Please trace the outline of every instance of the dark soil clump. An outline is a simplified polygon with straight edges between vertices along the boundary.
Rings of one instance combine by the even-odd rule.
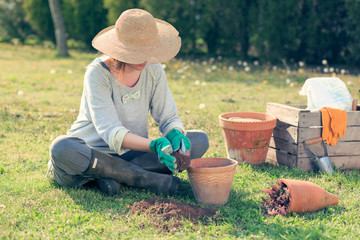
[[[149,216],[153,219],[153,226],[163,231],[168,232],[173,232],[182,227],[183,219],[187,219],[196,225],[199,221],[203,223],[210,219],[219,217],[216,213],[216,209],[208,209],[199,207],[194,205],[188,204],[171,199],[164,199],[157,197],[153,198],[150,198],[139,202],[135,202],[132,206],[128,206],[132,214],[139,214],[144,213]]]
[[[283,183],[279,184],[281,185],[277,185],[273,184],[271,188],[267,190],[262,191],[269,194],[269,198],[268,199],[262,198],[263,202],[263,204],[262,208],[265,213],[271,216],[280,215],[284,216],[287,214],[288,204],[289,206],[290,197],[289,192],[287,186]]]
[[[156,197],[154,198],[150,198],[139,202],[135,202],[130,208],[130,212],[134,214],[135,213],[141,213],[145,212],[151,215],[155,215],[164,219],[167,220],[171,218],[175,218],[180,219],[184,218],[188,219],[192,221],[202,220],[207,217],[211,217],[216,216],[216,209],[207,209],[199,207],[194,205],[188,204],[171,199],[164,199]]]
[[[171,156],[174,156],[176,158],[176,162],[178,166],[178,168],[180,172],[185,170],[189,167],[191,160],[190,156],[184,154],[178,150],[178,151],[172,153]]]

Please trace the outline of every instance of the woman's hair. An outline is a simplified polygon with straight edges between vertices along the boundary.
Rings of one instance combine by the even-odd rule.
[[[115,59],[114,58],[115,66],[119,71],[123,71],[125,69],[126,63]]]
[[[115,65],[115,66],[119,71],[120,78],[123,78],[124,76],[124,72],[126,64],[127,63],[114,59],[113,58]]]

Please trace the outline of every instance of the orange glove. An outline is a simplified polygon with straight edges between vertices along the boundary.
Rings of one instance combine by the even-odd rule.
[[[322,114],[322,126],[323,124],[322,137],[324,141],[326,141],[327,145],[328,143],[329,145],[333,138],[333,134],[331,130],[330,123],[331,120],[330,117],[328,110],[324,107],[321,109],[320,110]]]
[[[337,136],[341,138],[343,137],[346,131],[347,121],[347,115],[346,111],[339,109],[325,107],[328,111],[330,115],[331,121],[331,128],[335,136]]]

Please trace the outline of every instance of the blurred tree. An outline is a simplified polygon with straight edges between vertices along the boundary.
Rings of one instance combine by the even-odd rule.
[[[248,59],[248,53],[250,46],[250,37],[253,33],[254,29],[252,28],[257,21],[257,0],[244,0],[240,1],[221,1],[217,13],[212,14],[218,14],[217,21],[219,26],[216,30],[220,37],[219,49],[221,54],[231,56],[240,56],[244,59]]]
[[[347,12],[347,17],[345,25],[345,28],[349,38],[348,44],[346,45],[345,56],[347,63],[352,65],[359,66],[360,64],[360,27],[359,23],[360,9],[360,1],[348,0],[345,1],[345,5]]]
[[[98,32],[107,26],[107,11],[104,7],[103,0],[63,0],[63,13],[68,32],[70,38],[84,42],[90,49],[92,40]]]
[[[114,25],[116,21],[122,12],[128,9],[135,8],[141,8],[140,3],[141,0],[122,0],[124,1],[118,0],[104,0],[104,4],[105,8],[108,10],[107,20],[108,22],[107,23],[109,26]]]
[[[167,21],[175,27],[179,32],[179,34],[182,39],[182,43],[181,52],[185,54],[189,54],[190,53],[194,54],[198,53],[196,46],[196,41],[199,36],[199,28],[198,30],[200,16],[199,12],[202,6],[199,0],[189,0],[169,1],[147,0],[143,0],[139,3],[143,8],[151,13],[155,18],[159,18],[163,20]]]
[[[260,58],[274,62],[280,62],[283,58],[287,58],[294,55],[293,53],[299,48],[300,42],[298,34],[299,31],[298,14],[299,9],[297,0],[286,0],[288,1],[277,0],[273,1],[269,0],[259,0],[259,18],[257,24],[257,33],[258,35],[255,43],[258,50]]]
[[[33,33],[31,27],[25,18],[26,16],[24,9],[22,7],[22,0],[0,0],[0,37],[3,40],[15,38],[19,39],[23,43],[29,34]]]
[[[344,0],[332,1],[323,1],[319,2],[314,0],[313,2],[316,16],[314,20],[313,24],[316,30],[316,35],[312,37],[312,44],[308,47],[314,51],[314,55],[312,58],[313,62],[316,59],[318,64],[322,59],[327,59],[329,63],[344,63],[344,58],[343,53],[347,44],[347,38],[345,30],[345,22],[347,18],[347,14]]]
[[[27,20],[40,38],[50,40],[55,43],[55,40],[54,27],[52,19],[48,1],[40,0],[23,0],[23,7],[26,13]]]
[[[59,0],[48,0],[52,16],[53,22],[55,27],[55,31],[56,43],[60,56],[65,57],[69,56],[68,50],[67,47],[66,30],[63,17],[62,15],[62,11],[59,2]]]

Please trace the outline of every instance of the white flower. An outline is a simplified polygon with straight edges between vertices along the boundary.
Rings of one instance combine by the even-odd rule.
[[[322,62],[323,65],[327,65],[328,63],[326,59],[323,59]]]
[[[238,60],[237,63],[238,65],[242,65],[242,61]]]
[[[200,110],[201,109],[204,109],[205,107],[205,103],[204,105],[203,103],[199,105]]]
[[[254,63],[252,63],[256,66],[257,66],[259,65],[259,61],[254,61]]]
[[[287,78],[285,81],[288,86],[291,82],[291,80]]]
[[[207,63],[208,62],[204,61],[203,60],[202,65],[207,65]]]
[[[72,74],[74,72],[70,69],[68,69],[67,73],[70,74]]]
[[[332,67],[330,67],[329,70],[330,72],[334,72],[334,68]]]
[[[212,70],[216,70],[217,68],[216,64],[215,66],[214,64],[211,68]]]
[[[231,65],[228,69],[231,71],[235,70],[234,69],[233,65],[232,67]]]
[[[303,61],[299,61],[299,63],[298,63],[300,67],[303,67],[304,66],[304,62]]]
[[[212,72],[211,71],[211,69],[209,68],[205,71],[208,73]]]
[[[341,69],[340,73],[341,71],[341,74],[345,74],[346,72],[346,70],[345,69]]]
[[[196,80],[195,83],[195,85],[200,85],[200,81],[198,80]]]
[[[19,90],[17,93],[17,95],[21,96],[25,93],[23,91]]]
[[[244,70],[247,72],[248,72],[252,69],[248,66],[246,66]]]
[[[277,66],[273,66],[272,68],[274,72],[275,71],[277,70]]]
[[[161,63],[162,68],[165,69],[166,69],[167,65],[163,63],[162,65]]]
[[[351,86],[353,84],[352,81],[347,81],[347,85]]]
[[[202,86],[206,86],[206,82],[202,82],[201,85]]]
[[[51,74],[55,74],[56,72],[55,68],[54,70],[53,68],[50,72]]]
[[[328,68],[324,68],[323,70],[326,74],[329,70]]]
[[[244,68],[245,67],[249,64],[245,61],[243,63]]]

